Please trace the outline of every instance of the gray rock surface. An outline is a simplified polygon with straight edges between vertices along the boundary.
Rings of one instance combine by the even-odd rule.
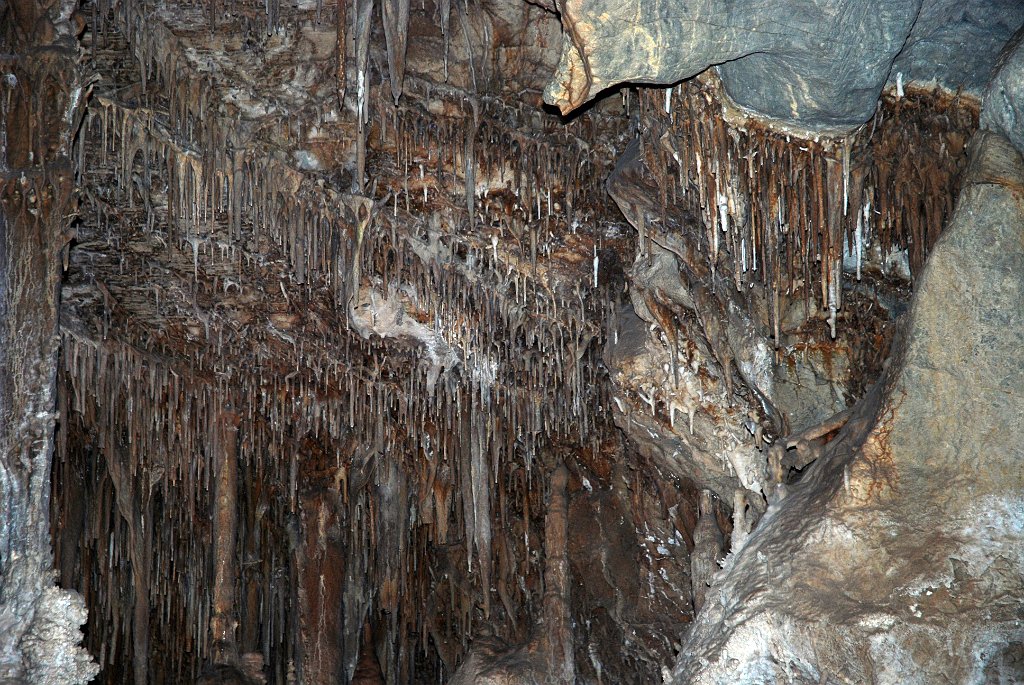
[[[924,0],[907,42],[895,60],[890,76],[890,83],[895,84],[897,74],[901,74],[904,82],[935,82],[951,90],[961,89],[981,95],[994,72],[994,65],[1001,49],[1024,22],[1024,4],[1018,0]]]
[[[769,31],[773,36],[770,47],[717,67],[727,94],[739,105],[771,118],[797,123],[808,128],[844,128],[859,125],[871,117],[875,110],[878,96],[888,77],[892,62],[907,38],[919,1],[880,2],[853,0],[848,2],[786,2],[768,10],[776,23],[767,27],[753,26],[752,31]]]
[[[1024,233],[1024,160],[1002,135],[982,132],[975,138],[971,165],[955,215],[922,274],[906,333],[884,378],[856,408],[852,419],[786,499],[771,508],[745,545],[732,554],[708,595],[708,602],[683,647],[671,683],[871,682],[876,683],[995,683],[1024,681],[1020,657],[1024,643],[1019,601],[1024,591],[1024,472],[1020,467],[1024,457]]]
[[[790,427],[795,432],[818,424],[846,408],[845,396],[848,392],[848,381],[850,373],[850,361],[847,355],[837,351],[826,352],[813,349],[800,354],[800,363],[777,365],[775,389],[777,402],[786,415]]]
[[[691,77],[717,64],[726,92],[739,105],[758,114],[812,130],[841,130],[855,127],[873,116],[880,90],[900,71],[906,80],[933,81],[954,88],[961,86],[978,91],[987,83],[992,63],[1004,42],[1024,20],[1024,6],[1012,0],[957,2],[953,0],[898,0],[890,3],[877,0],[762,0],[724,5],[700,0],[565,0],[561,5],[564,34],[561,62],[544,98],[567,114],[605,89],[624,82],[669,84]]]
[[[998,132],[1007,137],[1018,150],[1024,150],[1024,26],[1006,46],[999,60],[999,69],[985,95],[980,122],[980,127]]]
[[[920,0],[823,2],[812,0],[771,0],[729,5],[691,0],[629,0],[623,2],[568,0],[562,3],[563,26],[566,33],[559,70],[546,92],[546,100],[568,112],[608,87],[621,82],[670,83],[696,75],[713,65],[724,64],[721,71],[728,93],[740,104],[763,114],[812,126],[853,126],[865,120],[874,112],[876,97],[887,79],[892,61],[906,40],[920,5]]]
[[[73,176],[70,160],[75,121],[81,116],[83,82],[76,64],[78,49],[54,41],[69,33],[67,2],[43,4],[25,3],[6,13],[0,25],[0,40],[7,55],[2,89],[7,103],[0,110],[0,240],[0,683],[31,683],[35,685],[76,685],[90,681],[99,669],[79,644],[85,615],[84,601],[77,593],[53,587],[50,527],[51,468],[57,417],[56,366],[58,356],[57,315],[60,266],[55,256],[66,243],[72,214]],[[28,17],[34,21],[27,27],[17,26]]]

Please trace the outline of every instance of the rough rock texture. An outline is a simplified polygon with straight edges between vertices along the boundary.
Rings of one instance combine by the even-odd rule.
[[[895,61],[907,77],[978,89],[987,81],[990,65],[1005,40],[1024,20],[1024,11],[1017,2],[977,3],[966,6],[952,0],[881,2],[874,0],[845,0],[837,3],[812,0],[773,0],[728,4],[684,0],[650,1],[565,0],[561,5],[564,34],[562,55],[558,70],[545,93],[545,99],[568,113],[607,88],[623,82],[668,84],[687,79],[717,64],[726,92],[739,105],[762,115],[809,129],[850,129],[870,118]]]
[[[1024,24],[1024,4],[1016,0],[923,0],[920,11],[905,45],[896,58],[890,74],[890,84],[894,84],[899,73],[903,82],[935,82],[951,90],[963,89],[980,95],[985,89],[993,73],[996,57],[1017,28]]]
[[[626,308],[620,315],[618,335],[606,349],[606,362],[612,371],[614,415],[618,424],[634,443],[639,451],[669,473],[684,473],[725,500],[731,500],[734,490],[745,486],[758,493],[766,480],[751,434],[743,426],[753,405],[739,404],[734,408],[729,406],[730,394],[722,382],[701,379],[701,372],[714,363],[708,356],[693,351],[694,368],[685,357],[677,362],[680,382],[672,384],[671,359],[667,346],[659,345],[658,335],[649,335],[649,323],[638,318],[631,308]],[[658,417],[657,406],[664,405],[664,416]]]
[[[931,256],[916,293],[906,333],[884,378],[855,409],[853,418],[781,504],[772,506],[747,543],[730,557],[683,648],[672,683],[865,682],[883,683],[1020,682],[1024,676],[1019,657],[1024,639],[1018,600],[1024,590],[1024,557],[1020,543],[1024,522],[1024,490],[1021,350],[1024,346],[1024,236],[1024,161],[1002,135],[981,132],[975,139],[971,166],[956,213]]]
[[[912,28],[917,1],[883,2],[853,0],[849,2],[789,2],[767,9],[771,16],[778,17],[778,26],[751,26],[751,32],[781,32],[782,38],[773,38],[768,48],[754,49],[742,59],[722,64],[718,67],[726,92],[737,104],[772,118],[798,123],[809,128],[841,128],[859,125],[871,117],[893,61]]]
[[[670,83],[696,75],[713,65],[730,63],[721,70],[728,93],[740,104],[770,116],[821,126],[841,126],[861,123],[873,113],[876,98],[888,75],[889,66],[908,35],[919,4],[916,0],[893,2],[832,2],[767,0],[728,5],[687,0],[662,3],[569,0],[562,4],[563,25],[566,32],[559,70],[545,94],[547,101],[569,112],[602,90],[621,82]]]
[[[87,614],[84,600],[78,593],[51,586],[44,589],[37,603],[30,628],[21,640],[21,648],[29,665],[26,674],[27,682],[37,685],[63,685],[88,682],[98,671],[89,654],[79,646],[83,636],[80,627],[86,622]]]
[[[70,144],[81,117],[84,90],[75,65],[77,51],[70,41],[54,42],[68,31],[69,5],[26,2],[0,6],[0,59],[3,65],[0,80],[0,682],[29,682],[44,685],[67,685],[88,681],[98,670],[79,644],[85,613],[80,595],[53,587],[49,523],[50,473],[56,412],[57,313],[60,252],[70,238],[67,227],[74,210]]]
[[[998,132],[1007,137],[1018,150],[1024,150],[1024,26],[1006,46],[998,61],[1000,67],[986,93],[980,123],[982,127]]]

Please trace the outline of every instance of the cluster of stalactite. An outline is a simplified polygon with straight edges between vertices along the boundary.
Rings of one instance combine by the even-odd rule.
[[[212,655],[210,555],[218,555],[210,527],[212,479],[221,459],[238,459],[239,577],[237,615],[241,631],[236,640],[244,651],[262,652],[275,670],[266,675],[281,683],[297,652],[300,522],[312,494],[325,493],[325,515],[338,516],[336,539],[342,554],[347,630],[357,635],[371,607],[389,618],[386,635],[395,650],[385,662],[399,669],[393,676],[402,683],[412,677],[416,657],[435,657],[426,640],[439,641],[446,657],[456,659],[471,629],[476,601],[488,602],[488,593],[475,586],[481,577],[496,585],[510,624],[522,620],[536,599],[521,582],[537,571],[518,565],[539,542],[528,517],[538,509],[542,472],[531,477],[520,457],[498,456],[515,433],[498,422],[489,430],[472,419],[485,409],[471,403],[446,426],[400,421],[399,399],[378,383],[356,402],[355,426],[345,431],[349,407],[334,402],[335,426],[316,423],[283,392],[266,413],[247,401],[261,393],[243,381],[213,383],[117,342],[100,343],[64,332],[65,373],[74,389],[65,406],[70,418],[58,455],[59,567],[73,579],[76,567],[90,572],[80,582],[94,613],[90,643],[113,680],[127,663],[147,669],[156,681],[171,674],[191,675]],[[222,424],[236,414],[241,418],[235,447],[224,445]],[[491,516],[503,532],[492,569]],[[445,563],[437,565],[438,549],[465,546]],[[447,583],[426,573],[431,565],[450,578]],[[477,560],[463,567],[475,541]],[[357,641],[345,656],[354,666]]]
[[[464,194],[471,228],[479,229],[502,228],[516,243],[525,243],[534,262],[538,248],[550,254],[552,233],[575,232],[593,217],[593,207],[603,205],[603,182],[612,150],[609,144],[598,145],[597,128],[612,141],[626,128],[625,119],[596,113],[564,124],[545,114],[513,107],[498,97],[481,95],[407,79],[408,103],[393,105],[383,99],[372,108],[378,149],[390,151],[392,164],[378,170],[392,182],[394,208],[420,213],[435,208],[453,193]],[[467,193],[467,170],[474,181]],[[532,237],[522,237],[527,230],[538,233]],[[432,110],[443,110],[446,116],[439,116]]]
[[[229,118],[212,115],[216,83],[192,78],[171,34],[151,22],[142,30],[131,4],[122,4],[93,51],[105,74],[123,71],[117,26],[130,26],[128,48],[140,55],[146,90],[114,82],[98,85],[79,142],[83,219],[69,260],[62,336],[65,418],[55,476],[59,567],[84,592],[94,617],[88,640],[113,682],[130,663],[137,680],[195,676],[214,656],[218,588],[210,558],[234,553],[240,570],[236,589],[237,651],[262,653],[272,683],[310,667],[302,614],[341,601],[344,669],[352,673],[364,621],[373,618],[391,683],[455,667],[479,614],[520,637],[540,598],[539,547],[546,447],[556,440],[596,441],[600,387],[595,352],[608,289],[597,284],[594,237],[573,226],[574,216],[600,186],[587,174],[589,123],[579,123],[559,141],[520,124],[526,116],[490,99],[469,103],[455,92],[433,94],[447,115],[374,95],[369,172],[382,174],[375,199],[352,196],[290,166],[286,156],[246,136]],[[236,550],[219,549],[214,527],[216,475],[226,460],[238,463]],[[306,574],[323,566],[327,547],[343,550],[324,587],[306,587]],[[568,240],[582,241],[585,261],[557,258]],[[480,190],[466,181],[467,171],[508,184]],[[531,235],[529,246],[511,250],[501,231]],[[391,325],[414,333],[394,341],[379,331]],[[427,208],[453,225],[441,227],[425,218]],[[457,229],[487,223],[495,235]],[[386,302],[402,302],[379,327]]]
[[[238,201],[245,219],[213,218],[214,211],[189,202],[201,177],[195,164],[137,112],[98,95],[86,131],[98,144],[93,156],[101,168],[85,171],[85,195],[95,223],[79,230],[78,262],[94,297],[78,301],[94,305],[97,330],[105,335],[125,323],[141,348],[169,356],[186,356],[193,373],[230,380],[240,373],[264,372],[259,385],[269,384],[267,402],[284,390],[326,399],[359,381],[358,361],[384,353],[381,341],[359,337],[347,330],[345,304],[358,294],[349,276],[354,269],[392,296],[409,294],[409,318],[431,317],[427,327],[458,354],[451,364],[472,370],[502,406],[521,407],[517,397],[545,393],[556,412],[543,418],[535,412],[512,417],[526,437],[563,425],[554,417],[571,416],[587,433],[586,392],[594,371],[582,362],[590,343],[601,332],[592,322],[600,319],[604,301],[590,278],[573,278],[573,288],[554,289],[539,278],[528,278],[529,265],[499,263],[505,257],[478,235],[442,236],[445,246],[424,257],[417,247],[431,240],[426,222],[420,222],[424,239],[400,235],[402,221],[393,221],[386,206],[376,226],[357,239],[358,227],[338,210],[304,201],[311,196],[287,183],[299,175],[283,165],[248,166],[239,179],[251,192]],[[428,396],[428,367],[396,352],[392,361],[412,397]],[[151,188],[167,187],[166,205],[157,205]],[[533,356],[538,362],[527,374],[514,363]],[[245,237],[233,237],[231,227],[245,224]],[[285,187],[294,191],[267,193],[264,189]],[[371,368],[372,384],[384,373]],[[295,245],[309,246],[295,258]],[[298,312],[292,300],[301,301],[306,309]],[[571,388],[570,394],[555,393],[553,388]],[[590,276],[591,264],[586,263],[581,274]],[[103,197],[104,189],[116,189],[113,196]],[[132,199],[140,186],[142,199]],[[417,222],[406,214],[405,225]]]
[[[369,77],[365,1],[354,8],[212,3],[155,11],[144,3],[94,4],[86,53],[105,80],[97,84],[78,144],[82,215],[75,248],[65,256],[61,427],[54,495],[58,561],[64,581],[82,588],[94,617],[88,638],[111,683],[134,673],[137,682],[193,677],[225,651],[261,655],[269,681],[352,673],[369,622],[390,683],[445,675],[461,661],[478,618],[519,641],[540,611],[543,490],[554,444],[598,450],[611,428],[598,352],[623,284],[612,265],[634,246],[608,225],[605,182],[632,118],[642,130],[644,167],[659,193],[662,223],[640,221],[640,251],[653,232],[677,225],[713,275],[729,274],[737,288],[765,286],[778,343],[781,298],[818,300],[825,311],[842,307],[844,253],[859,265],[869,247],[907,249],[916,272],[949,211],[975,110],[953,99],[918,91],[885,100],[874,120],[846,138],[793,141],[752,121],[724,118],[714,87],[704,82],[627,96],[624,115],[597,109],[565,123],[497,96],[422,81],[397,62],[409,5],[387,4],[384,15],[399,18],[385,35],[390,87]],[[293,24],[337,21],[339,39],[352,29],[359,87],[346,82],[344,49],[294,101],[240,104],[227,59],[250,60],[246,41],[255,34],[281,34],[283,10]],[[234,35],[238,50],[207,50],[181,41],[212,30]],[[731,355],[722,354],[724,386],[732,393]],[[666,314],[665,335],[687,336]],[[705,325],[712,348],[728,335]],[[295,160],[308,153],[320,161],[301,170]],[[673,428],[677,405],[667,404],[667,424]]]
[[[842,307],[844,268],[859,277],[873,247],[884,257],[895,251],[906,250],[912,274],[918,272],[951,212],[966,158],[965,142],[977,127],[977,101],[935,90],[907,89],[906,94],[885,93],[874,118],[847,136],[791,135],[725,108],[716,82],[708,77],[663,90],[649,89],[639,91],[640,116],[645,125],[645,164],[658,188],[665,227],[682,210],[697,218],[703,230],[688,238],[706,257],[709,268],[727,274],[739,290],[755,285],[765,287],[776,341],[779,335],[779,297],[816,302],[822,311],[834,313]]]

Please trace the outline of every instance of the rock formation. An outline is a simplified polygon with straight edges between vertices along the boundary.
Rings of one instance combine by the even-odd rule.
[[[88,654],[79,645],[86,609],[79,593],[54,587],[50,529],[50,473],[54,450],[54,429],[58,419],[56,374],[59,340],[57,334],[61,255],[71,238],[70,219],[75,212],[72,141],[81,123],[90,85],[77,68],[75,38],[70,34],[72,6],[65,3],[16,3],[0,9],[3,75],[0,87],[0,283],[0,682],[62,685],[87,682],[97,671]]]
[[[606,2],[602,0],[568,0],[560,5],[564,34],[559,70],[545,92],[546,100],[567,113],[614,85],[624,82],[670,84],[690,78],[716,65],[726,91],[735,103],[760,115],[809,130],[849,130],[873,116],[879,94],[887,81],[928,81],[979,92],[987,85],[997,53],[1024,18],[1020,4],[1011,1],[964,3],[936,0],[893,2],[854,0],[831,2],[780,0],[748,2],[725,5],[694,0]]]
[[[1018,363],[1024,328],[1020,313],[1024,259],[1024,158],[1005,133],[1021,134],[1005,95],[1020,78],[1020,46],[1013,43],[985,98],[981,130],[970,142],[970,160],[955,211],[917,283],[908,318],[878,384],[852,409],[850,418],[797,485],[769,509],[753,536],[731,556],[710,595],[714,598],[685,641],[672,681],[681,683],[772,682],[782,677],[797,682],[933,683],[945,679],[955,682],[1012,682],[1022,680],[1020,598],[1024,586],[1019,541],[1022,507],[1020,396],[1024,386]]]
[[[1021,311],[1024,212],[1022,6],[1016,2],[758,0],[741,4],[648,0],[422,0],[203,0],[16,0],[0,7],[0,682],[61,683],[524,683],[1014,682],[1022,679]]]

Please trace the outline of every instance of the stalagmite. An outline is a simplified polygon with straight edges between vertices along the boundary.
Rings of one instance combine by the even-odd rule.
[[[544,628],[546,632],[543,642],[547,648],[547,674],[550,682],[566,684],[575,683],[574,651],[569,603],[571,589],[568,553],[568,510],[567,497],[568,471],[565,465],[559,465],[551,476],[550,489],[550,499],[545,520],[545,567]]]
[[[699,612],[704,605],[707,592],[713,577],[719,568],[718,563],[724,555],[722,536],[716,521],[713,494],[707,490],[703,490],[700,495],[699,516],[697,524],[693,532],[693,548],[690,553],[690,564],[693,602],[695,612]]]
[[[549,500],[544,524],[545,536],[544,593],[542,607],[543,622],[530,642],[516,649],[506,650],[495,649],[494,643],[484,642],[475,648],[449,682],[450,685],[469,685],[473,683],[507,683],[513,685],[541,682],[561,684],[575,683],[576,677],[570,598],[571,590],[568,551],[569,544],[567,487],[569,474],[564,464],[559,464],[551,475]]]

